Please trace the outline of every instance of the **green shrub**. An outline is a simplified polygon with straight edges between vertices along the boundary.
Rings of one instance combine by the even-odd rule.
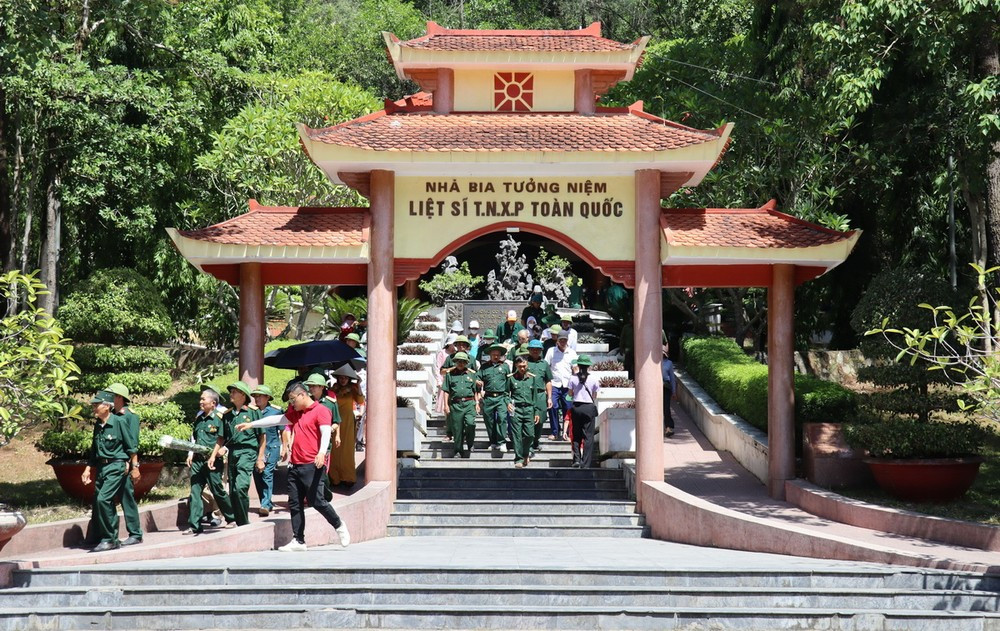
[[[62,430],[50,430],[44,433],[36,443],[37,449],[50,454],[53,458],[62,459],[86,459],[89,455],[93,433],[91,429]]]
[[[973,422],[924,422],[896,417],[872,423],[853,423],[845,426],[845,436],[849,444],[856,449],[867,450],[870,456],[877,458],[909,459],[930,458],[949,458],[976,455],[982,453],[988,439],[993,433],[986,428]]]
[[[151,373],[126,372],[122,373],[89,373],[81,375],[80,379],[74,383],[74,389],[78,392],[89,393],[104,389],[110,384],[116,382],[123,384],[133,394],[162,394],[170,388],[172,381],[169,373]]]
[[[459,267],[451,272],[441,272],[435,275],[429,280],[419,282],[419,288],[430,296],[433,303],[439,306],[443,306],[446,300],[465,300],[471,298],[477,287],[482,284],[484,280],[482,276],[473,276],[467,261],[462,263]]]
[[[181,421],[172,421],[156,427],[147,427],[145,423],[140,426],[139,449],[140,458],[161,458],[167,462],[181,462],[185,460],[187,452],[170,449],[164,449],[159,445],[159,441],[162,436],[167,435],[183,440],[189,440],[192,427]]]
[[[685,369],[726,411],[738,415],[757,428],[767,432],[767,402],[768,368],[749,357],[730,338],[712,337],[684,339]],[[850,391],[837,384],[806,375],[795,374],[794,379],[795,401],[795,421],[797,426],[809,422],[841,422],[855,419],[858,411],[857,397]]]
[[[124,346],[81,345],[76,347],[74,354],[77,363],[82,369],[95,371],[112,372],[135,372],[168,370],[174,368],[174,361],[167,352],[159,348]]]
[[[39,449],[50,454],[53,458],[81,460],[89,457],[93,433],[92,427],[69,430],[50,430],[44,433],[36,444]],[[187,440],[191,434],[191,426],[179,421],[172,421],[155,428],[149,427],[144,423],[140,425],[139,448],[139,458],[163,458],[168,461],[178,462],[186,458],[186,453],[174,450],[165,450],[157,444],[161,436],[168,435]]]
[[[135,345],[160,345],[177,336],[175,330],[159,293],[153,283],[130,268],[98,270],[65,299],[58,313],[58,319],[63,324],[66,334],[78,341]]]
[[[185,417],[184,412],[179,404],[169,401],[160,403],[145,405],[138,405],[130,406],[133,412],[139,416],[142,427],[157,428],[170,424],[182,422]]]

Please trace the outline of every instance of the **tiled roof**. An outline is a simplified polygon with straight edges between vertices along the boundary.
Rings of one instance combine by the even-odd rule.
[[[458,30],[446,29],[430,21],[427,30],[427,35],[412,40],[398,42],[401,47],[434,51],[465,51],[472,52],[489,51],[518,52],[613,52],[631,50],[637,43],[622,43],[600,37],[600,24],[596,23],[585,29],[563,31],[559,30],[543,31],[515,30]]]
[[[661,215],[661,225],[664,229],[668,245],[691,247],[745,248],[806,248],[827,245],[847,240],[854,233],[834,231],[776,211],[773,201],[758,209],[665,209]]]
[[[181,236],[200,241],[228,245],[331,247],[346,246],[359,246],[368,242],[370,222],[369,209],[361,208],[300,207],[264,207],[251,200],[249,212],[215,225],[200,229],[180,232]]]
[[[603,111],[595,115],[567,114],[436,114],[432,112],[381,112],[330,128],[306,131],[312,140],[337,145],[376,151],[463,152],[499,152],[536,151],[569,152],[603,151],[607,152],[660,151],[682,148],[718,140],[722,130],[704,131],[692,129],[633,109],[628,111]]]

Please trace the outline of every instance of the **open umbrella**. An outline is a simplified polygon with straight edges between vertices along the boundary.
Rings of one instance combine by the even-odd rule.
[[[321,340],[302,343],[274,350],[266,354],[264,358],[265,365],[280,368],[289,368],[293,369],[304,366],[312,366],[348,362],[353,365],[364,367],[364,358],[354,349],[339,340]]]

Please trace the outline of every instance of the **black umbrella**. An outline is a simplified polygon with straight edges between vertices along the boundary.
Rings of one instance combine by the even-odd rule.
[[[320,340],[307,342],[281,348],[267,353],[264,358],[265,365],[279,368],[294,369],[304,366],[314,366],[347,362],[356,367],[365,367],[365,360],[358,351],[338,340]]]

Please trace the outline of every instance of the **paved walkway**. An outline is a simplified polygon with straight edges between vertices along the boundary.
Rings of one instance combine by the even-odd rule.
[[[665,481],[683,491],[719,506],[780,524],[806,529],[822,535],[840,537],[865,544],[890,548],[909,554],[926,555],[968,563],[984,564],[1000,570],[1000,553],[955,546],[852,526],[815,516],[789,503],[770,498],[763,483],[746,470],[727,452],[716,451],[694,422],[675,401],[672,408],[676,427],[676,434],[664,442]]]

